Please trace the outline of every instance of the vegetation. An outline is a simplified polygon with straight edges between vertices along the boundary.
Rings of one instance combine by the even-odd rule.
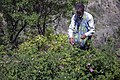
[[[58,35],[51,34],[46,37],[42,36],[37,36],[36,38],[32,39],[29,40],[23,43],[16,49],[15,49],[12,51],[7,52],[5,47],[1,45],[0,48],[0,73],[0,79],[5,80],[14,80],[18,79],[27,80],[52,80],[95,80],[93,79],[100,80],[119,80],[120,76],[120,65],[118,60],[113,49],[112,50],[113,46],[111,45],[102,47],[101,49],[97,49],[93,48],[91,50],[87,51],[81,50],[78,48],[74,47],[69,44],[68,43],[67,36],[62,34],[56,34]]]
[[[67,35],[63,34],[54,34],[55,27],[51,24],[58,20],[59,22],[59,17],[69,17],[73,6],[75,3],[80,1],[86,3],[87,3],[87,0],[33,0],[1,0],[0,3],[0,11],[3,15],[4,16],[0,16],[0,79],[3,80],[119,80],[120,78],[120,63],[117,58],[116,55],[116,50],[112,40],[109,40],[108,43],[97,48],[92,47],[91,49],[87,51],[81,50],[75,46],[72,46],[69,44]],[[3,24],[2,22],[4,19],[5,23]]]
[[[10,45],[15,46],[20,43],[25,41],[27,35],[27,39],[28,38],[32,36],[35,36],[36,34],[45,35],[46,31],[46,29],[52,26],[54,26],[50,25],[56,21],[59,21],[59,19],[61,16],[63,17],[67,17],[69,16],[65,16],[69,14],[72,9],[72,8],[76,1],[77,3],[79,0],[61,0],[63,1],[57,0],[25,0],[1,0],[1,6],[0,11],[3,15],[3,17],[6,22],[6,28],[2,28],[3,33],[4,37],[7,40],[3,40],[2,44],[3,43],[7,44],[10,43]],[[83,1],[86,2],[88,1],[81,0],[79,1]],[[57,27],[53,27],[51,28],[55,28]]]

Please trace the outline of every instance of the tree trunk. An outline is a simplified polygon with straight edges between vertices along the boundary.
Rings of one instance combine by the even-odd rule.
[[[46,27],[46,14],[44,17],[43,28],[43,35],[45,35]]]
[[[12,42],[13,43],[15,43],[21,31],[26,27],[27,23],[25,21],[25,23],[22,27],[18,32]]]

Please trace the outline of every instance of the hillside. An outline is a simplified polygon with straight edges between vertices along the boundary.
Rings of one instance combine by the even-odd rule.
[[[86,10],[94,16],[96,28],[96,32],[94,36],[94,45],[90,46],[89,50],[84,50],[80,49],[80,45],[75,43],[75,45],[69,44],[67,32],[70,21],[73,11],[73,6],[76,2],[83,1],[85,4],[88,0],[1,0],[0,3],[0,80],[120,80],[120,60],[119,62],[120,47],[119,43],[120,37],[120,33],[116,29],[120,30],[119,26],[120,26],[119,14],[120,8],[119,3],[120,5],[120,0],[90,0],[86,5]],[[118,42],[117,48],[115,47]],[[91,42],[90,40],[88,46]]]
[[[120,4],[119,6],[120,2],[119,0],[89,0],[88,7],[88,11],[90,11],[93,15],[95,20],[96,28],[96,34],[97,38],[96,39],[100,42],[105,42],[106,39],[104,38],[109,38],[107,37],[117,35],[114,33],[117,28],[120,27]]]

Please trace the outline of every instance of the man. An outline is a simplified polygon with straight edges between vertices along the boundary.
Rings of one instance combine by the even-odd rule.
[[[76,43],[79,44],[80,48],[85,49],[87,48],[85,47],[89,47],[85,45],[87,45],[87,40],[88,42],[89,38],[90,40],[95,31],[93,30],[95,29],[93,17],[91,14],[85,11],[84,10],[84,5],[80,3],[78,3],[75,5],[75,9],[76,13],[72,16],[70,25],[69,26],[68,32],[69,40],[70,44],[73,45]]]

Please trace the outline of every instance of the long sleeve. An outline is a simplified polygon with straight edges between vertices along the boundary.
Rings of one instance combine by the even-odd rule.
[[[71,19],[71,22],[69,26],[68,33],[69,38],[73,38],[73,31],[75,27],[75,23],[74,18],[75,14],[74,14]]]
[[[85,33],[86,36],[90,36],[95,33],[95,27],[93,17],[90,13],[88,17],[89,17],[88,23],[89,27],[89,31]]]

